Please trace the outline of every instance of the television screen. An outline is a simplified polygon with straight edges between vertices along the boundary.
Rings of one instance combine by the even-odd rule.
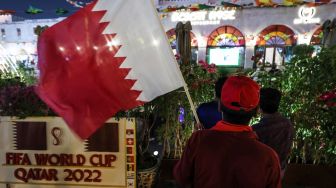
[[[239,62],[241,54],[243,54],[244,47],[233,47],[231,48],[218,48],[210,49],[209,52],[209,63],[212,64],[212,63],[218,66],[239,66]]]

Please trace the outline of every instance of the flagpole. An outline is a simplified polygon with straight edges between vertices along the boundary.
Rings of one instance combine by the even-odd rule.
[[[188,99],[191,109],[197,124],[200,124],[200,121],[195,109],[195,107],[189,92],[188,87],[186,83],[182,73],[179,66],[178,61],[177,63],[176,58],[174,58],[174,62],[177,67],[179,71],[179,74],[184,83],[183,86],[184,89]],[[165,32],[165,31],[162,25],[158,12],[156,11],[157,19],[159,19],[159,21],[162,31]],[[153,7],[156,10],[156,8],[155,8],[153,0],[150,0]],[[166,34],[165,36],[166,42],[170,45]],[[170,52],[173,57],[175,56],[172,50],[170,50]],[[194,130],[194,127],[192,127],[192,130]]]
[[[195,118],[195,119],[198,125],[199,123],[200,125],[200,121],[195,109],[195,107],[191,97],[188,89],[187,84],[183,84],[185,85],[183,86],[189,102],[190,103],[191,109]],[[184,79],[182,75],[183,81]]]

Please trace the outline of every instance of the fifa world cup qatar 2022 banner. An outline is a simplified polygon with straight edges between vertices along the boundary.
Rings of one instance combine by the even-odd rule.
[[[118,120],[114,119],[108,120],[105,124],[86,140],[81,140],[73,134],[63,120],[58,117],[47,117],[18,119],[7,117],[1,117],[0,121],[0,188],[61,188],[65,187],[69,188],[88,187],[94,188],[105,187],[132,188],[136,187],[136,141],[135,120],[122,118]]]

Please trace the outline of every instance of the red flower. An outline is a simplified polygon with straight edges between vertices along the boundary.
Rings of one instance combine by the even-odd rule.
[[[207,69],[208,67],[208,65],[205,61],[201,60],[200,59],[199,63],[203,69]]]
[[[208,72],[211,73],[215,73],[217,72],[216,65],[212,63],[212,64],[209,65],[209,64],[202,60],[199,61],[200,66]]]
[[[336,90],[331,90],[333,91],[329,91],[322,93],[323,94],[318,97],[318,100],[323,102],[327,107],[336,107]]]
[[[324,93],[320,96],[319,97],[318,99],[322,101],[325,101],[330,100],[336,98],[336,90],[332,90],[334,91],[328,91]]]
[[[175,57],[178,62],[181,58],[180,55],[181,54],[175,54]]]
[[[217,69],[215,68],[210,68],[206,70],[210,73],[216,73],[217,71]]]
[[[191,87],[193,89],[197,89],[199,86],[200,85],[196,82],[192,84]]]
[[[210,64],[207,69],[208,72],[211,73],[216,73],[217,72],[216,65],[214,64]]]

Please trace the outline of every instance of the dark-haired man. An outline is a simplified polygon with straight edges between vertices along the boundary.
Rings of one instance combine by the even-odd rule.
[[[279,157],[281,166],[281,176],[283,177],[287,163],[287,159],[290,152],[293,140],[294,134],[294,129],[292,124],[290,120],[281,115],[278,111],[279,106],[281,98],[281,93],[279,90],[272,88],[262,88],[260,91],[260,109],[262,116],[260,122],[252,126],[253,130],[257,133],[260,141],[274,149],[277,153]]]
[[[223,77],[218,78],[215,84],[215,100],[206,103],[202,103],[197,109],[197,114],[199,118],[201,125],[204,129],[209,129],[215,125],[218,121],[222,120],[222,113],[221,115],[219,104],[220,104],[221,92],[222,87],[225,82],[227,78],[228,77],[223,76]]]
[[[258,141],[256,136],[248,124],[256,112],[259,101],[259,85],[250,78],[242,76],[232,76],[227,79],[222,88],[221,101],[221,108],[223,115],[223,120],[219,122],[209,130],[196,131],[188,141],[181,158],[174,168],[174,176],[178,184],[184,187],[190,186],[196,188],[233,188],[237,187],[244,188],[281,188],[280,177],[280,167],[277,155],[271,148]]]

